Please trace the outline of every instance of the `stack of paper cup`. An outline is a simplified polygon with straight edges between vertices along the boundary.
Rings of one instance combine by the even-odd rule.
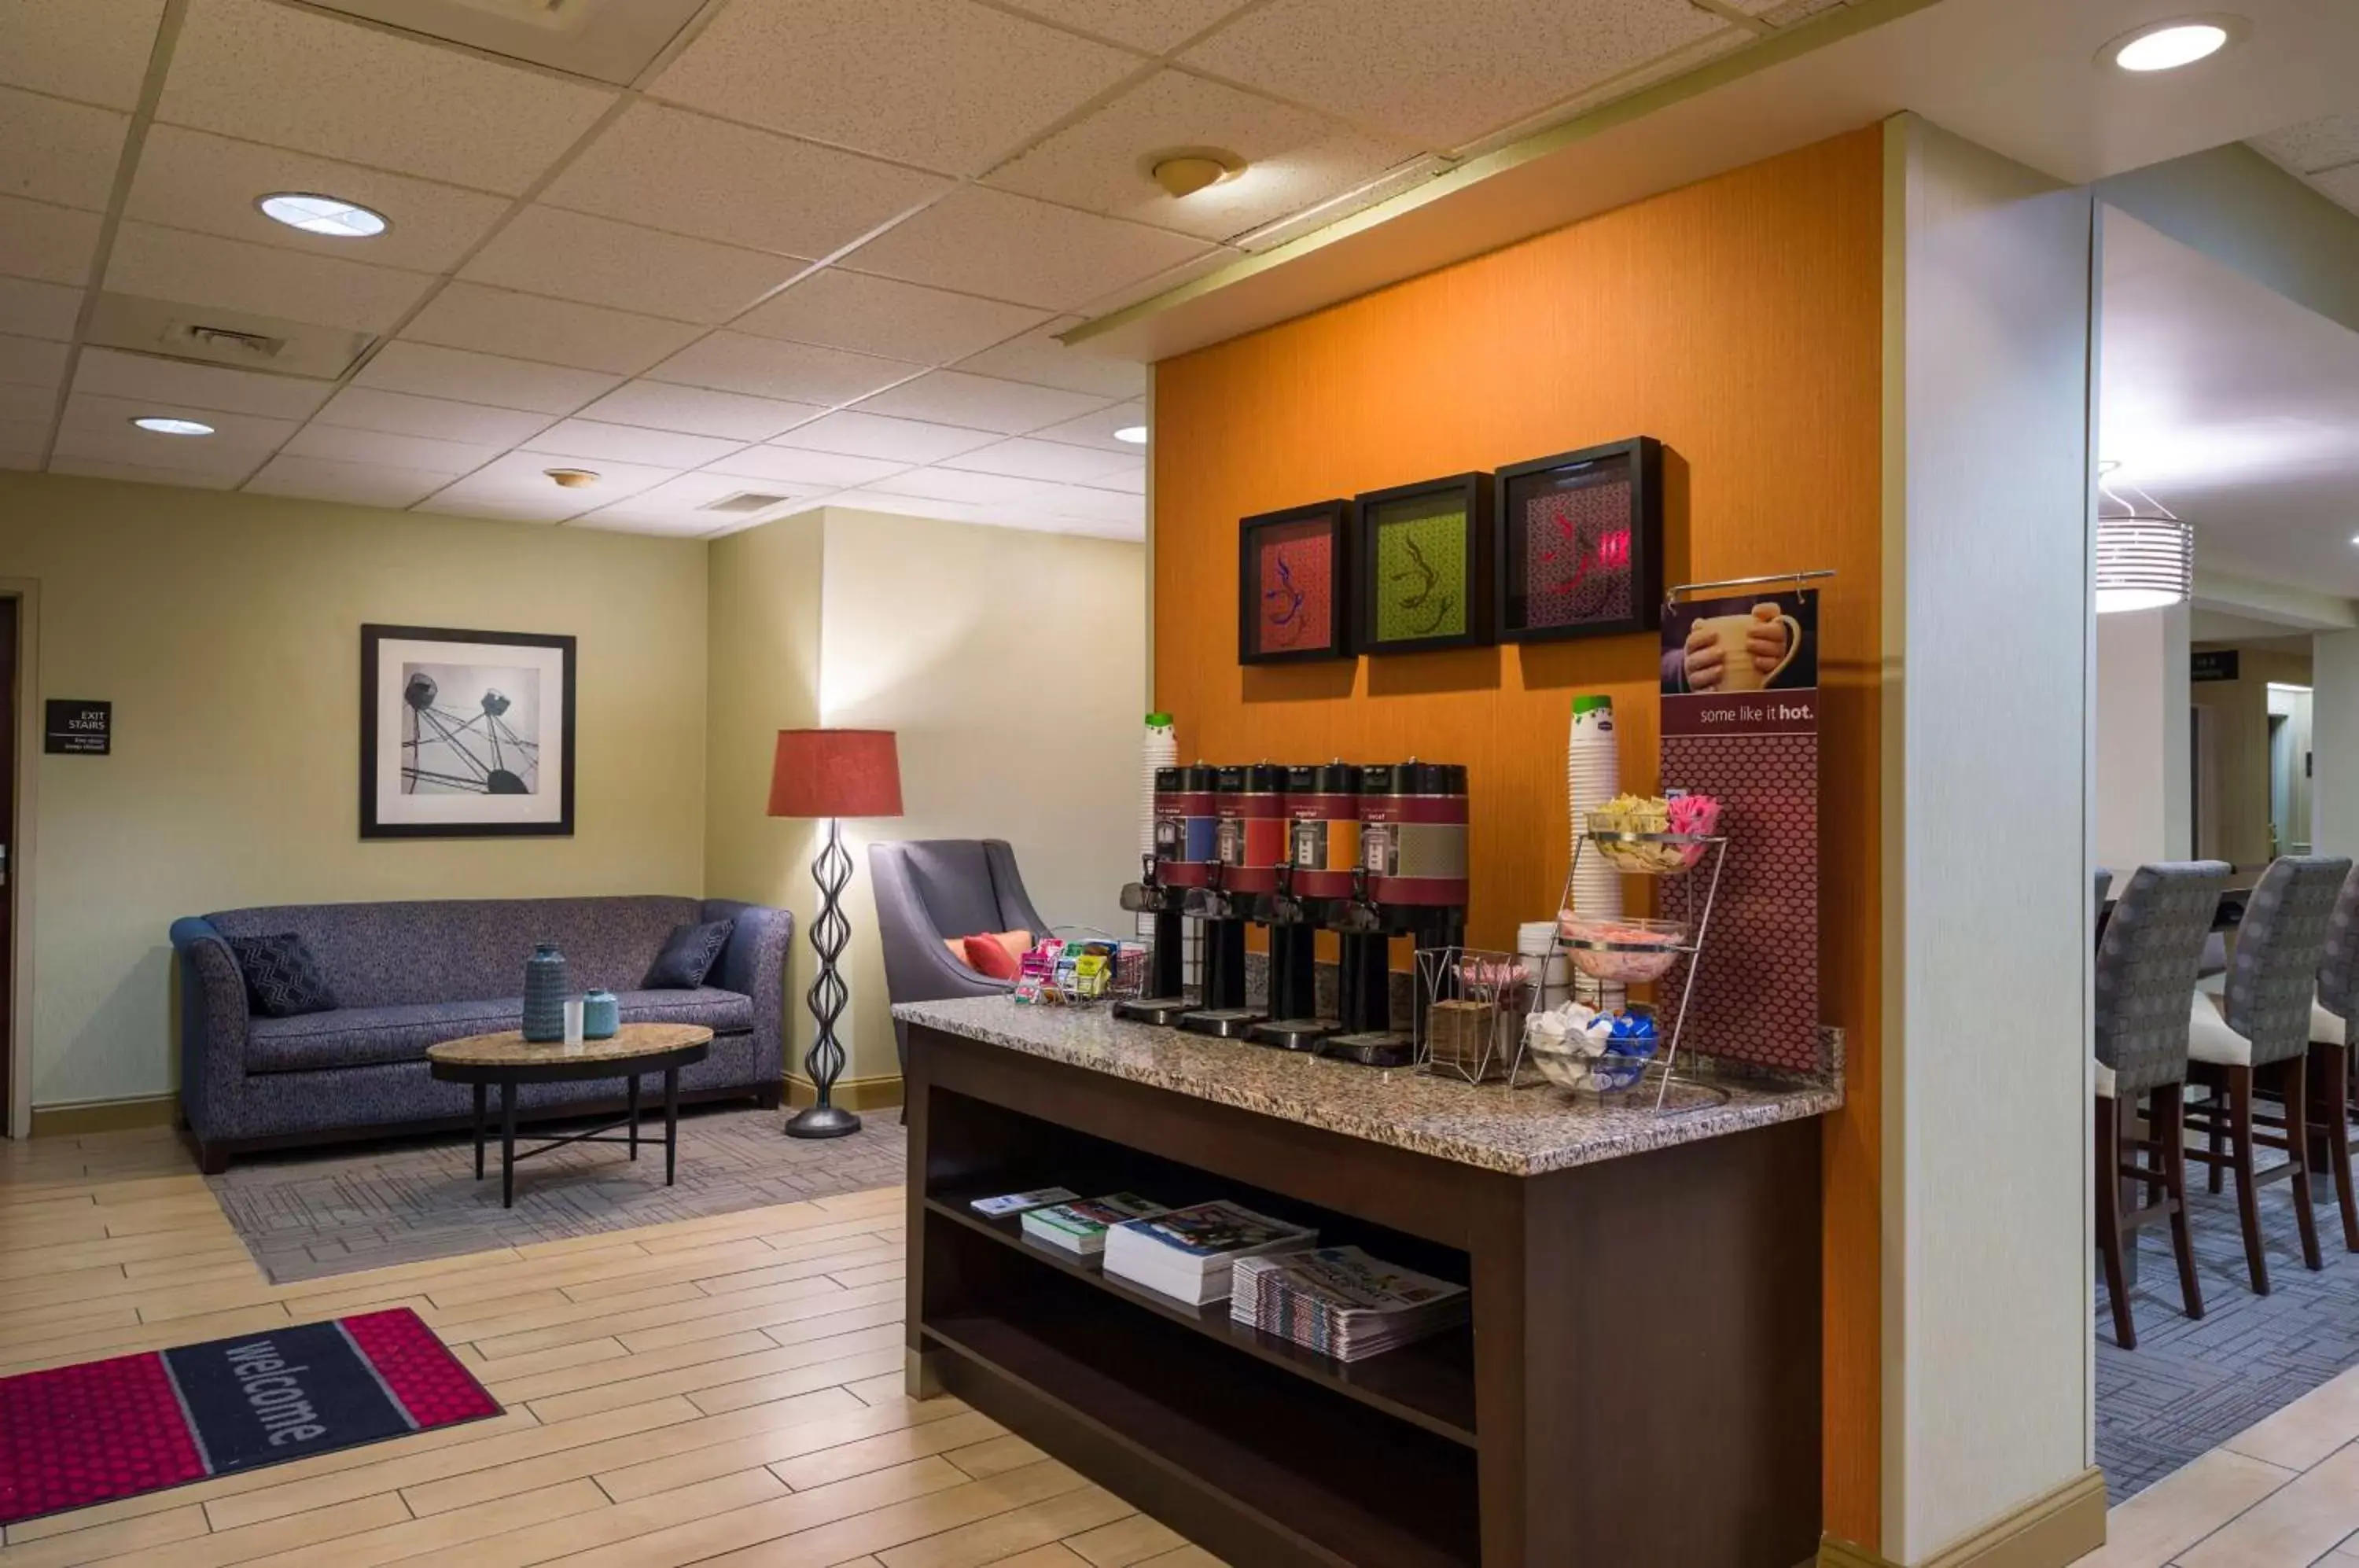
[[[1572,698],[1567,760],[1571,845],[1579,845],[1589,812],[1604,805],[1621,792],[1618,759],[1618,741],[1611,696],[1585,695]],[[1600,855],[1581,854],[1572,888],[1574,909],[1584,917],[1614,920],[1623,914],[1621,875]],[[1625,987],[1582,980],[1582,999],[1597,1006],[1620,1007],[1625,999]]]
[[[1151,855],[1155,848],[1155,775],[1158,768],[1177,765],[1176,733],[1171,714],[1158,712],[1145,715],[1140,786],[1139,848],[1143,855]],[[1151,942],[1154,934],[1154,916],[1143,913],[1135,916],[1135,933],[1142,942]]]

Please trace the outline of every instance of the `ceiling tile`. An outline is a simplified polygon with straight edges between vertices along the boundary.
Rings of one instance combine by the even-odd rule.
[[[1069,310],[1106,289],[1186,261],[1207,249],[1201,243],[1167,231],[1083,212],[985,188],[966,186],[853,252],[844,264],[859,270],[1054,310]]]
[[[711,334],[658,365],[649,375],[655,379],[826,406],[845,403],[868,395],[919,372],[918,365],[821,346],[790,343],[723,332]]]
[[[43,447],[47,439],[44,427],[38,427],[41,433],[27,436],[16,425],[0,425],[0,470],[39,472],[43,466]]]
[[[369,387],[349,387],[337,393],[317,415],[318,424],[501,448],[520,444],[549,425],[549,416]]]
[[[191,0],[158,107],[158,119],[341,159],[509,194],[521,193],[588,129],[616,96],[613,93],[359,25],[258,0]]]
[[[248,493],[405,509],[450,483],[449,474],[391,467],[325,461],[283,454],[274,457],[242,487]]]
[[[862,487],[858,495],[880,494],[976,505],[1011,504],[1038,493],[1043,487],[1038,481],[934,468],[919,468],[880,479]]]
[[[983,508],[951,501],[899,495],[869,489],[850,491],[826,498],[823,504],[832,507],[845,507],[891,515],[913,517],[950,522],[970,522],[981,519]]]
[[[1138,445],[1115,440],[1113,432],[1118,429],[1148,424],[1144,404],[1134,402],[1103,409],[1058,425],[1030,432],[1039,440],[1085,445],[1135,456],[1142,451]]]
[[[693,325],[454,281],[435,296],[403,332],[403,338],[440,345],[620,375],[637,374],[697,337]]]
[[[1044,481],[1072,483],[1093,481],[1124,472],[1137,461],[1098,449],[1019,438],[942,460],[941,467]]]
[[[75,392],[180,403],[204,408],[299,421],[317,410],[334,390],[333,383],[184,362],[96,347],[84,347],[76,370]]]
[[[1214,240],[1227,239],[1343,192],[1419,154],[1416,144],[1365,136],[1339,121],[1212,81],[1167,69],[1121,94],[988,176],[990,185]],[[1142,158],[1156,148],[1207,144],[1235,152],[1248,163],[1242,174],[1185,198],[1174,199],[1155,184]]]
[[[2359,114],[2321,117],[2255,139],[2254,145],[2274,159],[2297,172],[2309,173],[2359,160]]]
[[[1056,334],[1083,323],[1081,316],[1056,317],[1021,336],[957,362],[959,370],[1112,397],[1143,397],[1148,380],[1146,366],[1081,348],[1070,348],[1057,341]]]
[[[707,532],[719,528],[746,526],[793,511],[808,498],[826,493],[826,487],[804,485],[767,484],[712,470],[686,474],[582,517],[576,526],[624,528],[661,528],[662,531]],[[722,512],[704,509],[712,503],[751,493],[780,496],[777,505],[753,512]]]
[[[567,528],[688,539],[702,538],[723,528],[756,526],[786,508],[746,516],[640,509],[637,497],[613,507],[578,516],[564,522]]]
[[[298,430],[294,421],[226,412],[164,399],[128,399],[76,392],[67,399],[56,451],[79,457],[152,467],[243,477]],[[173,436],[142,430],[130,423],[131,419],[154,415],[176,415],[213,425],[215,433],[202,437]]]
[[[306,426],[287,443],[286,451],[293,455],[371,465],[407,468],[457,476],[500,458],[505,449],[497,444],[470,443],[326,425],[315,421]]]
[[[67,342],[73,336],[82,297],[81,289],[12,278],[0,278],[0,332]],[[5,241],[0,241],[0,255],[5,255]]]
[[[1141,64],[1136,56],[965,0],[736,0],[653,83],[654,95],[734,119],[954,174],[978,174]]]
[[[736,331],[850,349],[931,365],[944,363],[1003,341],[1042,320],[1045,311],[831,267],[812,272],[731,324]]]
[[[126,217],[345,260],[426,272],[447,272],[487,233],[511,205],[506,198],[158,124],[145,140],[125,208]],[[390,220],[386,233],[363,241],[309,234],[263,216],[256,204],[265,194],[324,191],[374,208]]]
[[[577,488],[558,487],[544,473],[549,467],[571,465],[562,455],[534,452],[509,453],[442,490],[420,507],[426,511],[463,513],[479,510],[507,517],[529,517],[556,520],[602,507],[679,476],[676,470],[615,462],[603,462],[595,465],[600,479],[594,485]]]
[[[825,413],[825,407],[646,380],[633,381],[581,410],[582,418],[612,423],[747,441],[765,440]]]
[[[146,77],[165,0],[12,0],[0,7],[0,82],[83,102],[126,110],[136,107]]]
[[[929,463],[992,443],[993,437],[984,432],[848,410],[831,414],[775,439],[772,445],[852,456],[868,457],[910,463]]]
[[[86,283],[97,245],[103,220],[101,214],[0,196],[0,273],[48,282],[78,285]]]
[[[641,102],[603,132],[539,198],[549,204],[743,246],[807,257],[825,256],[887,220],[940,194],[950,183],[941,178],[649,102]]]
[[[235,472],[212,472],[198,470],[160,468],[97,457],[89,457],[60,450],[48,463],[49,472],[64,474],[212,490],[228,491],[236,487],[242,475]]]
[[[1163,53],[1244,7],[1249,0],[1153,0],[1153,4],[1141,4],[1139,0],[1012,0],[1017,9],[1151,53]]]
[[[1135,279],[1082,303],[1077,312],[1092,320],[1154,297],[1209,275],[1240,258],[1244,252],[1217,246],[1169,268]]]
[[[12,335],[0,335],[0,383],[17,386],[35,386],[53,389],[61,384],[70,350],[65,343]]]
[[[517,214],[459,274],[469,280],[671,319],[715,325],[735,315],[803,268],[797,259],[689,238],[545,206],[533,206]]]
[[[388,332],[436,282],[429,276],[125,221],[117,232],[104,278],[108,291],[197,305],[208,305],[316,324],[372,332]]]
[[[1144,458],[1132,459],[1128,466],[1086,481],[1092,488],[1115,490],[1142,497],[1146,492],[1147,471]]]
[[[130,117],[114,111],[0,87],[0,193],[103,212],[108,205]]]
[[[569,414],[618,384],[614,376],[406,341],[384,343],[353,380],[353,385],[554,415]]]
[[[861,402],[861,411],[1016,435],[1075,417],[1104,402],[1094,396],[950,371],[934,371]]]
[[[531,443],[535,450],[583,460],[639,463],[678,469],[692,468],[730,454],[744,443],[718,438],[608,423],[578,418],[563,420],[537,436]]]
[[[0,381],[0,429],[45,430],[55,411],[58,381],[46,385]]]
[[[2310,182],[2322,193],[2354,213],[2359,213],[2359,164],[2328,170],[2307,177]]]
[[[1428,182],[1456,166],[1451,159],[1429,153],[1390,169],[1377,178],[1232,238],[1237,248],[1253,253],[1266,251],[1343,220]],[[1740,28],[1729,30],[1741,36]]]
[[[1025,502],[1027,510],[1053,516],[1082,518],[1108,524],[1145,525],[1145,505],[1144,496],[1069,485],[1041,489]]]
[[[867,483],[911,466],[907,463],[887,459],[791,449],[775,445],[752,446],[710,464],[710,472],[749,482],[756,480],[819,490]]]
[[[1273,0],[1186,51],[1184,60],[1223,77],[1440,148],[1451,147],[1723,27],[1726,23],[1685,0],[1489,0],[1440,7],[1423,0]]]

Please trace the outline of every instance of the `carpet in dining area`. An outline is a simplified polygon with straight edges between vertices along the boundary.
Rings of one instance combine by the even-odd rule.
[[[370,1269],[736,1212],[899,1184],[905,1176],[908,1140],[893,1109],[866,1115],[859,1132],[833,1139],[806,1140],[783,1137],[784,1111],[723,1109],[681,1112],[676,1185],[665,1186],[660,1123],[632,1162],[622,1145],[584,1142],[519,1162],[514,1208],[501,1207],[497,1147],[487,1149],[485,1179],[475,1180],[472,1140],[466,1135],[252,1157],[207,1183],[250,1253],[273,1282],[286,1283]],[[538,1128],[518,1134],[520,1147],[539,1141]]]
[[[2115,1505],[2359,1362],[2359,1256],[2346,1252],[2331,1183],[2322,1174],[2313,1179],[2322,1200],[2314,1210],[2325,1268],[2314,1274],[2302,1266],[2290,1187],[2283,1182],[2262,1189],[2259,1202],[2272,1293],[2263,1298],[2250,1291],[2232,1183],[2218,1196],[2202,1191],[2203,1171],[2190,1169],[2190,1221],[2206,1313],[2201,1321],[2184,1317],[2167,1225],[2158,1224],[2138,1234],[2139,1279],[2132,1293],[2139,1348],[2127,1352],[2116,1345],[2101,1272],[2095,1288],[2095,1452]]]

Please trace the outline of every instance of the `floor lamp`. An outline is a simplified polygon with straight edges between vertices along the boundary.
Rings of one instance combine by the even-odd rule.
[[[811,867],[821,897],[821,910],[810,930],[819,969],[806,997],[817,1028],[803,1063],[816,1091],[816,1103],[791,1116],[784,1128],[788,1136],[807,1138],[837,1138],[859,1130],[860,1117],[832,1104],[832,1092],[846,1059],[834,1029],[849,995],[836,965],[851,933],[839,901],[853,875],[853,860],[841,843],[840,820],[845,817],[898,817],[902,807],[895,733],[878,730],[783,730],[777,735],[767,815],[824,821],[824,843]]]

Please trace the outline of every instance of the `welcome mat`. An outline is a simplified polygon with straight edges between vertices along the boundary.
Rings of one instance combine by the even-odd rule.
[[[0,1525],[502,1413],[498,1404],[410,1309],[401,1308],[0,1378]]]

